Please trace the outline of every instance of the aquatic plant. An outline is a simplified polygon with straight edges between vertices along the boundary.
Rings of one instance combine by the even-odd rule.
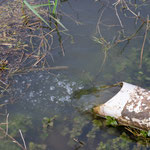
[[[31,129],[32,127],[32,123],[31,118],[26,116],[22,114],[17,114],[15,115],[10,119],[9,124],[9,134],[14,137],[18,137],[19,136],[20,138],[19,129],[21,129],[22,133],[25,134],[26,134],[27,130]]]
[[[113,42],[109,42],[105,39],[103,37],[97,38],[95,35],[93,38],[93,42],[94,41],[102,46],[102,49],[104,53],[104,56],[103,61],[99,70],[100,73],[106,61],[108,52],[113,46]]]
[[[12,117],[9,121],[9,126],[8,123],[8,119],[9,113],[6,118],[6,123],[0,123],[0,133],[1,137],[3,140],[4,141],[0,144],[0,148],[4,147],[3,148],[3,149],[7,148],[9,149],[8,147],[12,145],[12,150],[16,148],[16,150],[20,149],[20,148],[24,150],[26,149],[26,145],[23,135],[26,135],[26,132],[31,129],[32,125],[31,118],[29,118],[27,117],[22,114],[18,114]],[[24,146],[17,141],[16,138],[21,138],[23,141]],[[3,142],[8,144],[6,145],[8,146],[4,146],[3,143]],[[15,143],[15,145],[11,144],[14,143]]]
[[[136,129],[131,127],[125,127],[125,129],[131,133],[133,135],[132,138],[138,142],[139,142],[143,145],[150,146],[150,129],[149,131]]]
[[[31,142],[29,144],[29,150],[46,150],[46,145],[44,144],[38,144]]]
[[[58,0],[55,0],[54,4],[53,11],[52,11],[55,16],[56,13],[56,9],[58,4]],[[50,0],[49,1],[50,3]]]
[[[96,87],[91,87],[93,88],[85,89],[81,89],[73,92],[72,97],[73,98],[78,99],[82,97],[84,95],[93,94],[99,91],[100,90]]]
[[[3,150],[20,150],[20,148],[13,142],[12,141],[5,138],[3,139],[1,139],[0,145],[0,149]]]
[[[110,150],[129,150],[130,148],[130,141],[131,141],[127,135],[125,135],[127,134],[123,132],[122,135],[116,138],[110,139],[104,142],[105,141],[101,141],[96,149],[97,150],[107,150],[105,149]]]
[[[44,117],[42,121],[43,127],[44,128],[53,127],[54,125],[54,121],[57,117],[57,115],[54,116],[49,118],[48,117]]]
[[[118,124],[115,118],[110,116],[106,116],[106,125],[110,125],[116,127]]]

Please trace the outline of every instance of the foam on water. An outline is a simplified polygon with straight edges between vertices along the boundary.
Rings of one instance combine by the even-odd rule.
[[[22,77],[21,75],[15,79],[15,91],[16,95],[23,95],[23,100],[25,100],[35,105],[37,104],[35,103],[40,103],[44,101],[59,102],[70,102],[71,100],[71,96],[74,90],[82,89],[84,86],[80,83],[74,82],[76,81],[71,81],[69,78],[65,77],[60,74],[54,76],[39,74],[40,75],[36,74],[35,75],[29,76],[24,76]]]

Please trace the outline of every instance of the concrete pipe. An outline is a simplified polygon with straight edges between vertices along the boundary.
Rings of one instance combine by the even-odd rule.
[[[105,103],[101,105],[97,106],[93,109],[96,114],[98,114],[103,117],[109,116],[113,117],[117,120],[119,124],[136,128],[144,130],[150,130],[150,91],[149,91],[138,86],[133,85],[125,82],[121,82],[122,87],[118,93],[108,101]]]

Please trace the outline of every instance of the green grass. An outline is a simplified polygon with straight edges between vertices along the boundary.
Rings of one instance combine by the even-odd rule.
[[[53,9],[53,14],[57,13],[56,12],[56,9],[58,4],[58,0],[55,0],[55,3]]]
[[[55,21],[57,23],[64,29],[65,29],[65,31],[69,30],[59,21],[60,20],[53,16],[55,15],[56,17],[56,11],[58,3],[58,0],[55,0],[55,2],[48,0],[48,4],[43,4],[35,5],[31,5],[25,0],[24,0],[24,4],[39,18],[41,19],[39,20],[42,20],[47,26],[51,28],[50,24],[40,15],[36,9],[37,8],[47,6],[49,7],[49,11],[50,11],[49,17]],[[53,5],[53,9],[52,13],[53,15],[51,15],[51,8]]]

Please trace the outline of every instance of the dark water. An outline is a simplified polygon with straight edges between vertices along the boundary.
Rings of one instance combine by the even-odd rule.
[[[102,16],[100,27],[102,36],[111,44],[117,39],[121,38],[121,33],[122,31],[113,6],[114,1],[75,0],[71,0],[69,1],[61,2],[61,11],[70,16],[74,19],[72,20],[66,16],[61,17],[61,21],[69,31],[67,32],[74,37],[74,44],[69,37],[61,33],[65,52],[65,56],[61,56],[61,50],[58,46],[59,44],[57,34],[53,47],[54,47],[53,54],[54,59],[53,66],[68,66],[68,70],[62,70],[47,72],[31,72],[27,74],[17,75],[13,77],[13,97],[17,100],[15,104],[6,106],[9,114],[9,120],[13,120],[15,118],[30,118],[32,125],[26,121],[22,121],[29,127],[25,130],[21,123],[16,127],[23,131],[26,143],[30,148],[32,150],[36,149],[43,150],[88,150],[117,149],[147,149],[146,146],[141,145],[129,137],[129,134],[125,135],[124,130],[121,128],[105,127],[105,120],[100,120],[98,124],[88,112],[94,105],[102,103],[106,101],[114,95],[117,91],[108,89],[102,92],[82,96],[80,99],[76,99],[72,98],[73,91],[94,86],[110,85],[118,82],[123,81],[139,85],[145,88],[150,88],[149,71],[148,67],[150,63],[148,62],[149,56],[148,52],[149,50],[149,39],[145,43],[143,65],[142,69],[139,69],[140,50],[141,51],[145,29],[144,26],[133,39],[129,41],[122,42],[108,50],[106,59],[104,63],[104,50],[107,48],[93,41],[93,36],[100,37],[96,29],[99,17]],[[136,20],[132,14],[128,12],[119,11],[120,10],[118,5],[118,12],[122,21],[124,28],[124,36],[122,39],[136,32],[141,24],[140,20],[135,24]],[[49,118],[54,117],[53,125],[43,129],[42,121],[45,116]],[[136,12],[140,11],[145,18],[148,11],[148,4],[137,8]],[[17,136],[18,141],[23,144],[19,136]],[[81,24],[76,24],[74,20],[80,22]],[[123,16],[123,12],[127,14],[127,16]],[[31,146],[34,143],[36,147]],[[142,4],[139,0],[138,4]],[[134,6],[130,8],[134,10]],[[14,130],[10,129],[10,133]]]

